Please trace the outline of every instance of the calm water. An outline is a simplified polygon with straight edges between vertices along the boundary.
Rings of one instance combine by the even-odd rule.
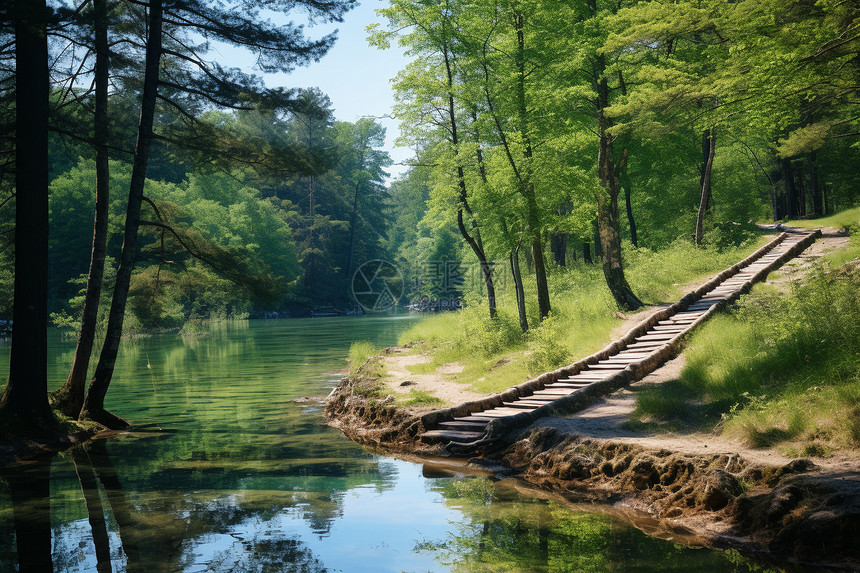
[[[438,467],[369,454],[324,424],[319,404],[295,399],[326,394],[337,382],[350,341],[366,339],[380,346],[391,345],[415,319],[408,316],[257,321],[227,324],[202,337],[156,336],[125,344],[108,398],[108,408],[138,425],[133,432],[6,473],[0,479],[0,571],[142,571],[304,571],[384,572],[389,571],[761,571],[736,554],[690,549],[650,537],[604,513],[578,510],[519,492],[512,482],[440,471]],[[66,376],[74,345],[53,332],[49,374],[55,386]],[[8,347],[0,347],[0,371],[8,372]],[[27,533],[23,543],[16,543],[16,531]]]

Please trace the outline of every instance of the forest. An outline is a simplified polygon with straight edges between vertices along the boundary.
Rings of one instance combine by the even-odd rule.
[[[624,273],[628,258],[686,243],[719,252],[756,236],[755,223],[826,215],[856,205],[858,177],[858,7],[838,0],[692,1],[394,0],[377,11],[382,20],[368,28],[368,42],[382,50],[397,43],[411,60],[393,81],[402,144],[416,152],[405,176],[387,182],[384,128],[373,120],[336,121],[331,101],[321,90],[267,86],[265,75],[293,70],[323,57],[337,36],[309,37],[301,24],[282,22],[295,11],[312,20],[336,23],[348,17],[353,0],[249,2],[88,0],[43,2],[4,1],[0,31],[0,234],[0,319],[33,324],[33,345],[27,344],[29,326],[16,331],[18,346],[39,353],[38,333],[50,323],[77,334],[79,351],[68,382],[81,389],[96,339],[103,344],[94,379],[108,380],[122,336],[162,330],[193,329],[199,322],[233,318],[307,315],[322,307],[360,313],[350,282],[361,263],[379,259],[393,262],[404,285],[394,303],[476,307],[495,321],[502,292],[513,293],[519,330],[526,332],[552,314],[551,281],[569,266],[597,265],[619,310],[634,310],[644,303]],[[226,44],[254,55],[254,70],[223,67],[214,54]],[[92,412],[102,411],[103,393],[93,399]]]

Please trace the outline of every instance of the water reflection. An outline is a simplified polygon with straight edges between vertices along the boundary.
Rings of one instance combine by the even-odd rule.
[[[336,571],[517,571],[662,570],[677,568],[723,571],[729,563],[724,554],[692,550],[652,538],[604,515],[579,512],[521,495],[503,483],[452,473],[446,464],[420,464],[370,455],[325,424],[314,402],[295,402],[295,398],[326,394],[340,376],[324,373],[340,367],[352,340],[368,339],[380,346],[392,345],[409,320],[389,318],[272,321],[226,325],[206,337],[154,336],[125,346],[108,399],[111,410],[141,424],[128,433],[7,472],[0,478],[0,571],[46,571],[58,571]],[[56,337],[52,344],[52,378],[58,385],[65,375],[74,342]],[[0,348],[0,369],[4,368],[9,349]],[[743,560],[729,569],[749,571]]]
[[[25,469],[13,469],[1,472],[7,487],[7,493],[12,505],[12,528],[4,527],[4,539],[12,540],[11,529],[14,533],[15,544],[20,573],[40,573],[52,571],[51,546],[50,497],[50,458],[36,462]],[[5,552],[12,548],[4,548]]]

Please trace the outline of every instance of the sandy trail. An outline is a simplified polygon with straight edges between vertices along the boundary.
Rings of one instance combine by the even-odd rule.
[[[399,347],[395,347],[388,350],[382,361],[385,371],[385,375],[382,381],[395,398],[408,398],[411,390],[416,390],[426,392],[443,401],[448,405],[453,405],[482,398],[483,394],[469,390],[467,385],[452,380],[449,376],[462,372],[463,366],[458,363],[443,364],[434,371],[426,374],[414,374],[407,367],[429,363],[431,359],[430,355],[420,354],[412,354],[412,350]]]

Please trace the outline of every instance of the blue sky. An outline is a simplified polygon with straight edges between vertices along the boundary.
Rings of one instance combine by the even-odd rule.
[[[394,102],[390,81],[408,61],[396,45],[390,49],[382,51],[368,45],[365,28],[371,23],[384,21],[375,15],[374,9],[388,6],[388,0],[361,0],[361,4],[346,14],[344,22],[337,25],[319,25],[305,28],[309,37],[316,38],[338,28],[338,40],[329,52],[321,61],[299,69],[288,75],[280,74],[265,77],[268,86],[301,87],[318,87],[331,98],[337,120],[353,122],[363,117],[373,117],[387,129],[386,148],[396,163],[388,170],[395,176],[404,172],[406,167],[396,164],[406,160],[412,155],[411,150],[404,148],[394,148],[394,141],[398,134],[398,121],[383,117],[390,114]],[[222,48],[218,50],[229,65],[243,66],[240,62],[234,60],[236,53],[229,49]],[[297,13],[295,22],[302,21]]]

